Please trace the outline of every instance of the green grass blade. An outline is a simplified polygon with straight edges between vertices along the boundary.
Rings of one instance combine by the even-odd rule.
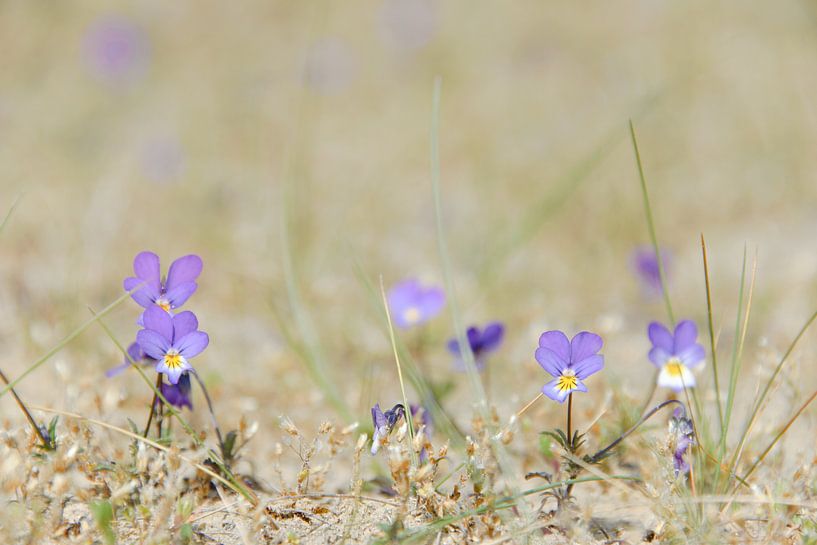
[[[701,246],[705,281],[707,312],[708,322],[707,321],[710,343],[710,349],[711,355],[715,394],[719,420],[721,437],[721,441],[724,441],[725,431],[723,409],[720,391],[717,357],[716,342],[713,317],[710,276],[706,243],[703,233],[701,233]]]
[[[101,318],[105,316],[123,302],[130,298],[132,292],[128,292],[121,296],[102,310],[96,315],[85,322],[61,340],[51,349],[45,354],[29,366],[23,373],[13,380],[8,383],[0,392],[0,398],[17,385],[30,374],[46,362],[68,344]],[[137,291],[138,287],[132,291]]]
[[[735,472],[747,440],[756,421],[760,413],[767,396],[771,389],[772,385],[781,371],[784,365],[802,337],[817,317],[817,310],[808,319],[791,343],[773,372],[772,375],[766,383],[752,410],[730,464],[731,471]]]
[[[644,208],[649,234],[657,262],[660,282],[665,305],[670,324],[675,326],[675,319],[672,305],[670,299],[663,260],[660,251],[646,181],[634,127],[632,120],[629,120],[629,126],[630,134],[638,170],[641,187]]]

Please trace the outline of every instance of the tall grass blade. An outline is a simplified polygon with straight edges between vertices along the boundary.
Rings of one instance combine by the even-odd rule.
[[[701,232],[701,245],[705,282],[708,325],[708,329],[710,342],[710,350],[712,361],[712,368],[716,401],[721,435],[721,442],[724,441],[725,432],[723,408],[720,391],[715,332],[713,320],[710,274],[707,249],[704,234]],[[722,452],[719,457],[722,459]]]

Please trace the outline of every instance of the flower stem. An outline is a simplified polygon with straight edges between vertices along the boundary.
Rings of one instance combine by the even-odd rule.
[[[222,434],[215,415],[210,396],[201,378],[194,372],[191,373],[198,383],[204,395],[212,421],[213,426],[215,431],[223,454],[224,454],[224,442]]]
[[[611,443],[609,445],[595,453],[590,459],[591,463],[595,463],[602,459],[605,455],[635,431],[651,417],[663,408],[671,404],[677,404],[683,407],[685,407],[683,403],[676,399],[671,399],[661,403],[642,416],[640,420]]]
[[[43,432],[30,413],[27,408],[13,388],[10,388],[10,391],[15,400],[31,426],[32,427],[42,443],[44,448],[48,450],[53,450],[52,438],[49,439]],[[4,373],[0,370],[0,379],[7,385],[10,383]]]
[[[572,391],[568,396],[567,419],[567,434],[568,442],[570,446],[571,454],[573,454],[574,446],[572,436]]]
[[[147,438],[149,434],[149,430],[156,410],[158,399],[158,392],[162,383],[162,376],[159,372],[157,375],[156,389],[156,393],[154,393],[153,399],[151,403],[149,415],[143,434],[143,437]]]

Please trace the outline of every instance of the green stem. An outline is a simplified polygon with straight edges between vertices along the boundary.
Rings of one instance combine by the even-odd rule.
[[[669,295],[664,265],[657,239],[655,227],[641,158],[632,119],[629,124],[630,133],[638,169],[648,229],[655,254],[663,296],[669,320],[671,325],[675,326],[675,319]]]

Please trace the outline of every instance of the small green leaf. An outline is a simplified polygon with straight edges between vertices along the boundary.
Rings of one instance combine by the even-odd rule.
[[[109,545],[115,545],[116,541],[116,535],[111,525],[114,519],[114,513],[112,504],[108,501],[102,500],[90,502],[89,507],[95,519],[100,532],[105,542]]]

